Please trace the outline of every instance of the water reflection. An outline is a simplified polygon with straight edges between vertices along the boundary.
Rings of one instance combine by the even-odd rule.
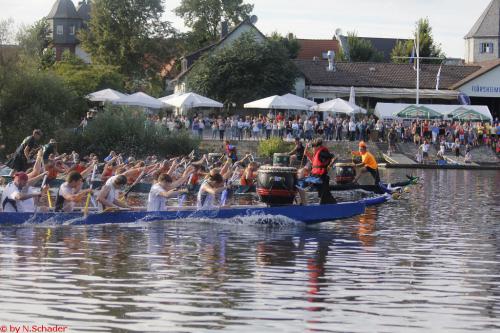
[[[76,226],[48,227],[19,226],[0,229],[0,322],[68,325],[72,331],[164,331],[233,330],[300,332],[307,330],[336,331],[383,331],[387,332],[414,331],[469,331],[498,329],[500,290],[499,193],[497,189],[500,179],[498,173],[481,173],[426,171],[420,173],[424,183],[403,194],[401,199],[382,206],[367,209],[365,214],[354,218],[307,228],[299,225],[270,227],[247,224],[171,222],[122,226],[108,225],[89,227]],[[398,171],[388,170],[385,176],[400,179]]]

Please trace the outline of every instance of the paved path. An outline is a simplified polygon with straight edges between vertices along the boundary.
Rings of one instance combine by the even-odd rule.
[[[402,154],[394,153],[392,153],[391,156],[384,154],[383,155],[387,162],[393,164],[404,164],[406,165],[417,164],[416,162],[406,156]]]

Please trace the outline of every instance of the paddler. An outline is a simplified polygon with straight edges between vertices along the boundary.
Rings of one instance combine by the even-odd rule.
[[[50,155],[53,154],[56,156],[58,155],[57,148],[57,141],[54,139],[50,139],[49,143],[45,145],[42,147],[43,153],[43,157],[44,161],[47,161],[48,160]]]
[[[355,154],[362,156],[361,157],[363,161],[359,164],[355,164],[356,168],[357,174],[354,180],[355,184],[361,176],[363,174],[367,172],[370,173],[374,180],[377,186],[380,182],[380,178],[378,169],[378,165],[375,158],[371,153],[367,151],[367,144],[362,140],[359,144],[359,152]]]
[[[329,187],[329,178],[328,171],[331,165],[335,162],[335,158],[333,154],[331,154],[327,148],[323,146],[323,140],[318,138],[313,140],[311,144],[314,149],[312,156],[306,149],[305,155],[312,161],[312,166],[311,177],[317,178],[318,182],[318,195],[320,199],[320,204],[332,204],[336,203],[336,201],[331,194]]]
[[[35,206],[34,198],[39,198],[41,194],[40,192],[34,192],[28,184],[28,175],[24,172],[18,172],[14,174],[14,180],[4,188],[1,198],[2,212],[34,212],[36,207]]]
[[[118,175],[112,177],[107,180],[105,185],[102,188],[97,198],[97,200],[100,205],[102,210],[110,210],[122,208],[131,208],[124,202],[119,200],[119,192],[124,189],[124,188],[127,183],[127,178],[123,175]]]
[[[37,142],[41,139],[42,135],[42,131],[38,129],[35,129],[31,136],[26,137],[18,147],[10,160],[5,164],[12,169],[11,176],[18,171],[25,171],[28,169],[31,156],[37,149]]]
[[[226,154],[232,161],[234,163],[238,160],[237,155],[237,150],[235,146],[230,144],[230,142],[229,140],[225,140],[225,152]]]
[[[208,177],[203,182],[198,192],[197,199],[197,208],[211,208],[214,203],[216,195],[223,192],[225,188],[224,185],[224,179],[219,170],[213,168],[210,172]]]
[[[190,175],[189,172],[185,172],[184,175],[175,181],[174,182],[171,176],[165,173],[161,174],[158,178],[156,183],[152,186],[148,196],[147,211],[162,211],[166,209],[166,201],[165,199],[173,197],[186,192],[181,190],[177,190],[177,188],[185,183]],[[187,169],[191,170],[190,168]]]
[[[92,191],[91,189],[82,190],[83,180],[82,176],[79,172],[73,171],[68,174],[65,182],[61,185],[58,191],[56,199],[55,208],[55,212],[73,212],[75,203],[81,201],[86,195]]]
[[[290,165],[295,165],[293,164],[297,161],[302,162],[304,157],[305,148],[302,143],[300,138],[296,136],[295,141],[295,146],[293,150],[288,153],[290,156]]]
[[[254,162],[250,162],[243,172],[240,179],[240,185],[242,186],[246,186],[251,187],[255,185],[257,178],[258,163]]]

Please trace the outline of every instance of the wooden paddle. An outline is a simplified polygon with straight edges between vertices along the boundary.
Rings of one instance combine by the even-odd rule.
[[[90,190],[87,196],[87,197],[84,209],[84,216],[87,216],[89,211],[89,205],[92,193],[93,186],[93,182],[95,178],[95,174],[97,169],[97,165],[94,165],[93,171],[91,177],[90,186]]]

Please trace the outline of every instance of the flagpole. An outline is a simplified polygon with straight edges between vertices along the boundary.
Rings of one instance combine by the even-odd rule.
[[[420,43],[419,39],[420,31],[420,24],[418,24],[417,31],[417,42],[416,51],[417,71],[417,77],[416,96],[416,104],[419,105],[420,103],[420,94],[419,90],[420,82]]]

